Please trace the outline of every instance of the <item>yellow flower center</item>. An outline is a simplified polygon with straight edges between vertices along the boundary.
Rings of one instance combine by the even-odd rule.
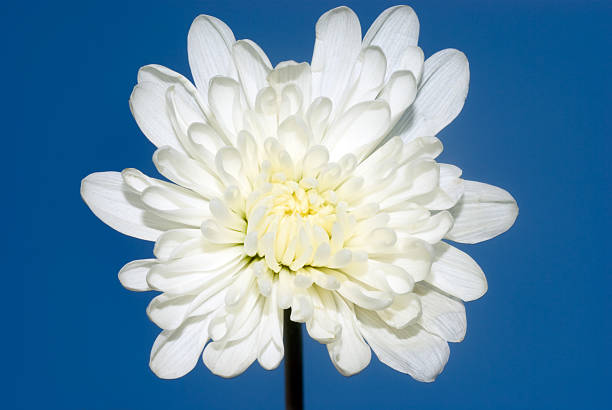
[[[247,199],[247,236],[244,244],[247,254],[263,257],[270,268],[277,273],[283,265],[294,271],[312,262],[318,247],[322,243],[329,243],[337,216],[337,203],[334,190],[319,191],[317,179],[311,178],[304,178],[298,181],[285,180],[284,176],[276,176],[265,183]]]
[[[316,188],[303,187],[293,181],[288,181],[283,183],[276,183],[272,184],[272,189],[267,193],[262,196],[264,200],[269,198],[271,205],[268,217],[274,218],[278,217],[280,222],[288,222],[297,218],[301,219],[302,222],[317,225],[324,229],[329,234],[331,234],[332,225],[336,218],[335,212],[336,208],[335,204],[327,198],[329,195],[324,196],[319,193]]]
[[[347,204],[339,199],[335,189],[340,173],[337,165],[331,165],[314,173],[304,172],[296,178],[286,178],[292,172],[265,172],[261,174],[255,189],[247,198],[245,210],[247,225],[244,247],[247,255],[261,257],[272,271],[279,272],[283,266],[295,272],[306,265],[315,266],[326,266],[335,255],[337,260],[346,263],[350,256],[346,251],[336,255],[342,249],[347,226],[354,218],[347,213]]]

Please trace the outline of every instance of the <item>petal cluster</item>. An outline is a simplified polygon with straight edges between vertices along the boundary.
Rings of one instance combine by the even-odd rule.
[[[135,169],[92,174],[83,180],[81,191],[84,200],[101,220],[124,234],[155,242],[154,258],[129,262],[119,273],[120,282],[131,291],[159,291],[146,310],[150,318],[163,330],[152,347],[150,367],[161,378],[179,378],[194,368],[200,356],[212,372],[224,377],[237,376],[256,360],[267,370],[277,367],[283,357],[283,310],[291,307],[291,320],[304,323],[310,336],[326,346],[333,364],[344,375],[356,374],[369,364],[372,350],[382,362],[421,381],[433,381],[449,358],[448,342],[462,341],[467,327],[463,301],[474,300],[486,292],[486,280],[480,267],[466,254],[442,240],[471,243],[487,240],[509,229],[519,211],[512,196],[500,188],[461,179],[461,169],[435,161],[443,147],[435,135],[461,111],[467,92],[470,73],[465,55],[453,49],[443,50],[426,59],[417,44],[420,23],[411,7],[399,6],[383,11],[363,37],[357,16],[347,7],[334,8],[318,19],[312,63],[282,62],[273,67],[262,49],[249,39],[236,41],[229,27],[214,17],[198,16],[188,35],[189,60],[195,84],[165,66],[143,66],[130,100],[131,111],[144,134],[158,147],[153,157],[156,168],[168,181],[152,178]]]

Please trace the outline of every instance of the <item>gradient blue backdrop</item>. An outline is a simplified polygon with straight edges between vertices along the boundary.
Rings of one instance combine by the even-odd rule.
[[[186,377],[173,381],[158,380],[148,369],[149,350],[158,330],[146,317],[145,308],[152,295],[126,292],[115,275],[124,262],[151,256],[152,245],[114,232],[95,218],[79,198],[79,181],[90,172],[134,167],[155,175],[151,159],[153,148],[138,129],[129,112],[128,100],[139,66],[157,62],[189,75],[185,38],[192,19],[200,13],[213,14],[232,26],[237,38],[252,38],[264,48],[274,64],[285,59],[310,61],[316,20],[325,10],[343,3],[324,1],[107,1],[4,2],[2,6],[2,135],[8,146],[3,152],[3,316],[4,363],[3,403],[15,408],[102,409],[271,409],[283,407],[283,370],[265,372],[256,364],[238,378],[225,380],[212,375],[201,363]],[[483,298],[467,305],[468,331],[463,343],[451,345],[451,358],[442,375],[432,384],[421,384],[380,364],[375,358],[365,372],[347,379],[333,369],[324,346],[305,339],[306,406],[310,409],[355,408],[365,409],[604,408],[609,404],[610,328],[610,186],[611,2],[549,1],[468,2],[412,1],[421,21],[421,46],[427,55],[448,46],[463,50],[470,60],[471,82],[467,102],[460,116],[439,135],[446,147],[441,160],[460,165],[466,178],[482,180],[508,189],[521,206],[517,223],[508,233],[484,244],[466,247],[487,273],[490,289]],[[347,1],[360,17],[364,32],[378,14],[395,1]]]

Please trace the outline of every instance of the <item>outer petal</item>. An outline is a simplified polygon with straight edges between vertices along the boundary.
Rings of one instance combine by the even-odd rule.
[[[263,298],[258,298],[255,306],[250,308],[250,312],[242,312],[237,314],[237,316],[244,315],[248,317],[243,321],[237,318],[233,328],[227,334],[222,340],[211,342],[206,348],[203,353],[203,360],[205,364],[213,373],[222,377],[228,378],[237,376],[245,371],[253,362],[258,356],[258,339],[259,331],[258,327],[261,326],[262,310],[264,302]],[[257,290],[253,288],[248,292],[253,292],[252,297]],[[244,305],[241,309],[245,309]]]
[[[231,78],[220,76],[216,76],[209,82],[208,97],[211,112],[213,113],[217,124],[229,140],[233,143],[235,142],[237,133],[242,127],[242,115],[244,108],[241,99],[241,87],[239,83]]]
[[[202,96],[206,96],[208,92],[208,88],[210,79],[215,76],[225,76],[237,79],[236,69],[233,62],[231,53],[232,47],[235,42],[235,38],[230,28],[224,23],[215,17],[204,15],[200,15],[193,22],[188,35],[188,58],[194,80],[196,85],[200,91]]]
[[[407,70],[413,73],[417,83],[419,85],[422,77],[424,61],[424,54],[421,48],[417,46],[413,47],[407,47],[404,51],[400,60],[400,62],[396,69],[397,70]]]
[[[438,336],[428,333],[418,326],[411,326],[401,329],[394,329],[388,326],[380,319],[376,313],[357,308],[358,325],[364,337],[381,362],[400,372],[409,374],[418,381],[431,382],[440,374],[448,359],[450,351],[446,342]]]
[[[439,242],[450,229],[453,223],[450,213],[446,211],[442,211],[426,219],[412,225],[410,235],[432,244]]]
[[[277,307],[277,290],[275,285],[270,296],[266,298],[260,325],[258,328],[258,361],[263,368],[269,370],[276,368],[280,363],[284,355],[283,334],[283,311]]]
[[[200,229],[179,229],[175,230],[167,231],[158,238],[155,244],[153,251],[154,255],[160,262],[164,262],[184,256],[185,247],[195,243],[201,243],[202,237]]]
[[[313,99],[322,96],[329,97],[337,107],[345,90],[349,75],[361,49],[361,30],[358,18],[352,10],[346,7],[338,7],[327,12],[321,16],[316,25],[316,37],[311,67],[313,74]]]
[[[429,283],[444,291],[465,301],[469,301],[477,299],[487,292],[487,282],[484,273],[478,264],[467,254],[454,247],[443,242],[440,242],[434,245],[434,258],[429,275],[424,279]]]
[[[218,281],[227,281],[241,271],[244,264],[242,260],[242,248],[233,246],[231,247],[221,247],[205,249],[203,253],[195,256],[187,257],[164,263],[160,263],[151,268],[147,276],[147,281],[152,288],[173,294],[182,294],[192,292],[200,292],[202,288]]]
[[[444,294],[427,285],[417,284],[415,287],[415,293],[419,295],[423,312],[417,322],[429,332],[436,334],[447,341],[454,342],[461,342],[465,336],[467,326],[465,310],[464,306],[462,302]]]
[[[187,314],[188,310],[195,298],[195,295],[173,295],[166,293],[162,293],[151,300],[146,310],[150,320],[162,329],[167,330],[175,329],[182,324],[183,320]]]
[[[414,198],[413,201],[430,210],[445,210],[454,206],[459,200],[463,194],[464,190],[464,182],[460,177],[462,171],[458,167],[448,164],[438,163],[440,171],[440,175],[439,186],[431,192],[417,198]]]
[[[216,375],[226,378],[236,377],[245,371],[253,362],[257,357],[257,333],[256,331],[242,339],[228,342],[213,342],[208,345],[204,351],[203,356],[203,360],[206,366]]]
[[[151,289],[146,280],[147,275],[152,266],[156,263],[156,259],[146,259],[142,260],[135,260],[125,265],[118,273],[119,281],[126,289],[134,291],[149,291]]]
[[[183,150],[179,142],[175,135],[166,111],[165,88],[159,84],[151,82],[143,82],[136,85],[133,90],[129,100],[131,112],[135,119],[141,130],[153,144],[157,146],[170,145],[178,149]]]
[[[398,119],[409,105],[413,102],[417,92],[417,82],[412,72],[404,70],[393,72],[393,74],[382,91],[379,98],[383,99],[388,102],[391,110],[392,118],[392,123]]]
[[[447,125],[458,115],[462,108],[467,95],[469,83],[469,66],[467,58],[462,52],[452,49],[446,49],[436,53],[425,61],[423,76],[417,96],[414,102],[399,120],[391,135],[400,135],[405,141],[409,141],[417,137],[435,135]]]
[[[138,83],[135,87],[130,98],[130,108],[135,119],[142,131],[152,143],[158,147],[169,145],[183,153],[184,148],[178,138],[169,113],[167,94],[168,88],[173,88],[176,102],[180,105],[182,114],[191,121],[207,122],[202,107],[204,103],[199,96],[194,85],[182,75],[160,65],[147,65],[140,69],[138,75]]]
[[[376,98],[384,85],[386,66],[387,65],[385,55],[379,47],[365,47],[361,52],[355,64],[351,75],[350,86],[340,107],[335,106],[343,111],[360,102],[372,100]]]
[[[280,63],[275,67],[274,71],[270,72],[267,78],[268,83],[276,90],[277,94],[281,99],[281,105],[279,113],[279,122],[281,122],[289,116],[294,114],[310,104],[312,93],[312,75],[311,68],[307,62],[297,63],[293,61],[285,61]]]
[[[513,224],[518,214],[518,207],[513,197],[506,191],[498,187],[478,182],[466,180],[464,184],[465,191],[463,196],[456,206],[450,210],[455,220],[453,227],[445,237],[457,242],[473,244],[490,239],[508,230]]]
[[[187,320],[178,328],[170,331],[166,330],[161,333],[156,340],[151,351],[150,366],[151,370],[159,377],[165,379],[172,379],[182,377],[194,368],[198,360],[199,355],[208,339],[208,328],[209,316],[203,317],[192,317]]]
[[[418,42],[419,30],[419,23],[417,15],[411,7],[402,5],[389,8],[381,13],[367,32],[363,40],[363,46],[379,46],[383,51],[387,59],[387,79],[400,65],[404,52],[409,47],[416,46]]]
[[[268,58],[258,45],[250,40],[240,40],[234,44],[232,52],[234,62],[236,66],[245,96],[251,108],[255,107],[256,96],[260,89],[264,88],[267,84],[266,78],[272,67]]]
[[[332,160],[337,160],[347,153],[352,153],[360,160],[373,149],[383,136],[388,126],[391,113],[389,106],[385,101],[367,101],[355,105],[343,114],[333,126],[329,129],[324,138],[325,143],[330,147],[330,155]]]
[[[83,199],[97,217],[114,229],[126,235],[154,242],[162,232],[178,227],[145,210],[139,196],[126,186],[120,172],[101,172],[91,174],[84,179],[81,184],[81,195]]]
[[[371,359],[371,353],[370,348],[364,341],[358,329],[354,312],[340,296],[334,295],[339,315],[337,316],[342,322],[341,331],[336,340],[326,345],[328,350],[331,360],[338,371],[345,376],[349,376],[357,373],[364,369],[369,363]]]
[[[387,308],[376,312],[381,319],[388,325],[394,328],[399,329],[403,328],[413,323],[421,315],[421,302],[419,297],[414,293],[410,292],[410,293],[395,296],[393,304]]]
[[[153,156],[153,161],[158,171],[164,176],[176,184],[189,189],[198,193],[205,199],[210,199],[220,195],[223,187],[220,184],[218,178],[207,169],[198,161],[192,159],[183,153],[172,148],[172,147],[165,146],[156,150]]]
[[[332,292],[326,290],[322,288],[311,287],[308,291],[312,298],[314,307],[312,316],[310,320],[306,322],[306,327],[310,337],[322,343],[329,343],[336,339],[337,335],[341,332],[341,328],[338,322],[337,310],[334,301]],[[320,283],[322,280],[316,280]]]

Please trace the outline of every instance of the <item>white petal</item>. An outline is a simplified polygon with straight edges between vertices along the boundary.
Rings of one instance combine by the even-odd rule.
[[[232,47],[235,42],[235,38],[231,30],[226,24],[214,17],[205,15],[200,15],[193,21],[188,34],[188,58],[194,80],[202,96],[206,97],[211,78],[218,75],[237,79],[237,73],[232,59],[231,52]]]
[[[419,137],[405,143],[401,154],[402,163],[419,159],[435,159],[443,151],[443,147],[441,142],[437,137],[427,136],[425,137]]]
[[[338,314],[332,293],[324,289],[312,287],[307,290],[313,301],[314,310],[311,319],[306,322],[306,327],[310,337],[321,343],[327,344],[333,341],[341,331],[341,327],[337,319]]]
[[[180,189],[168,189],[168,187],[152,186],[142,192],[141,199],[144,205],[153,213],[169,221],[173,221],[184,226],[190,226],[197,229],[203,221],[210,217],[210,213],[208,207],[208,203],[204,201],[201,197],[197,197],[189,191],[176,187]],[[199,202],[204,203],[191,206],[188,201]],[[181,190],[187,191],[185,195]],[[200,201],[193,201],[196,199]]]
[[[454,342],[461,342],[465,336],[467,326],[464,306],[462,302],[451,297],[444,295],[430,286],[426,286],[418,283],[415,287],[415,293],[420,296],[422,310],[418,323],[429,332],[436,334],[447,341]]]
[[[333,105],[330,99],[325,97],[319,97],[313,101],[311,105],[307,109],[305,118],[310,126],[313,134],[313,138],[316,143],[320,142],[327,127],[329,118],[333,107]]]
[[[355,155],[359,161],[372,150],[378,143],[388,128],[391,114],[390,109],[387,103],[383,101],[367,101],[355,105],[343,114],[326,133],[324,137],[325,144],[330,150],[330,156],[332,160],[338,160],[346,154],[351,153]]]
[[[261,323],[259,326],[258,345],[258,361],[263,368],[267,370],[271,370],[278,367],[284,355],[283,334],[283,311],[277,307],[276,285],[271,292],[271,296],[266,298]]]
[[[413,203],[409,203],[404,206],[388,213],[389,217],[388,227],[395,229],[397,231],[429,218],[431,214],[426,208]]]
[[[208,98],[210,109],[213,114],[217,124],[229,142],[235,143],[238,131],[242,129],[243,111],[241,88],[240,83],[230,77],[216,76],[210,80],[210,87],[208,91]]]
[[[457,242],[466,243],[478,243],[492,238],[508,230],[514,223],[518,214],[518,207],[513,197],[506,191],[498,187],[475,181],[464,181],[465,193],[454,208],[450,210],[455,220],[453,227],[445,237]]]
[[[186,312],[187,316],[193,317],[198,316],[211,314],[212,316],[217,311],[223,308],[228,285],[235,278],[231,277],[231,279],[225,281],[221,280],[207,287],[202,291],[196,295]]]
[[[399,295],[394,298],[393,304],[385,309],[376,312],[382,320],[384,320],[386,324],[394,328],[399,329],[406,327],[416,321],[421,313],[421,305],[419,297],[413,293],[409,293],[404,295]]]
[[[174,253],[178,249],[184,244],[195,239],[201,238],[201,231],[198,229],[178,229],[164,232],[157,240],[153,251],[155,256],[162,261],[166,261],[172,258]]]
[[[290,319],[295,322],[303,323],[309,321],[312,317],[314,308],[312,299],[309,295],[306,289],[294,287],[293,296],[291,304],[291,314]]]
[[[148,177],[137,170],[133,169],[127,169],[121,172],[124,183],[135,193],[139,194],[143,205],[150,214],[155,215],[173,224],[174,228],[184,227],[187,225],[194,227],[199,228],[203,220],[211,216],[208,207],[208,201],[204,199],[196,193],[175,184],[174,184]],[[185,156],[179,153],[178,156]]]
[[[419,22],[416,14],[412,8],[408,6],[396,6],[387,9],[380,14],[367,32],[363,40],[363,46],[379,46],[383,51],[388,61],[387,78],[399,68],[405,48],[417,46],[419,33]]]
[[[206,122],[206,117],[202,108],[204,104],[196,89],[190,81],[180,74],[160,65],[148,65],[141,68],[138,73],[138,82],[130,98],[130,107],[134,117],[144,134],[158,147],[168,145],[184,153],[184,148],[172,122],[172,117],[169,112],[167,94],[170,89],[173,93],[173,98],[180,113],[182,120],[188,123],[195,121]]]
[[[438,52],[425,61],[423,77],[415,101],[400,119],[390,135],[400,135],[405,141],[409,141],[417,137],[435,135],[447,125],[458,115],[462,108],[467,95],[469,83],[469,67],[467,59],[462,52],[452,49],[447,49]]]
[[[207,124],[195,122],[191,124],[187,130],[187,138],[189,146],[189,154],[193,157],[201,161],[208,169],[212,170],[215,168],[214,163],[214,155],[218,150],[227,145],[227,141],[225,137],[220,135],[213,127]]]
[[[397,253],[385,256],[375,255],[375,259],[385,262],[397,265],[405,270],[411,275],[416,283],[422,280],[429,274],[432,259],[431,252],[431,245],[423,241],[416,238],[410,239],[401,239]]]
[[[354,312],[340,296],[334,295],[339,315],[337,316],[341,321],[341,331],[336,340],[326,345],[328,350],[331,360],[338,371],[345,376],[349,376],[357,373],[364,369],[369,363],[371,359],[371,352],[370,348],[365,342],[358,329]]]
[[[165,379],[175,379],[183,376],[192,370],[195,366],[202,350],[208,339],[208,326],[209,316],[203,317],[192,317],[185,321],[181,326],[174,330],[164,330],[157,338],[154,344],[151,352],[150,365],[151,370],[159,377]]]
[[[487,292],[487,282],[484,274],[481,268],[470,256],[456,248],[443,242],[438,242],[434,247],[434,260],[432,264],[430,274],[424,279],[429,283],[444,291],[465,301],[469,301],[477,299]]]
[[[367,47],[362,50],[356,62],[349,82],[350,88],[344,98],[344,102],[337,109],[345,110],[360,102],[371,100],[375,99],[384,85],[386,69],[386,59],[384,54],[379,47]]]
[[[393,73],[388,82],[383,89],[379,98],[384,99],[388,103],[391,110],[391,122],[393,122],[401,116],[404,112],[413,102],[417,94],[417,85],[416,80],[412,72],[405,70],[401,70]]]
[[[381,190],[374,195],[369,195],[368,200],[378,202],[381,208],[385,210],[390,209],[399,205],[399,209],[405,201],[434,191],[439,185],[439,167],[434,160],[426,159],[411,161],[399,168],[394,176],[393,182],[388,186],[383,186]]]
[[[220,281],[232,281],[243,268],[246,262],[242,261],[241,247],[227,247],[213,251],[212,249],[201,255],[183,258],[168,262],[158,264],[151,268],[147,276],[147,281],[153,289],[175,294],[192,293],[198,293],[204,288]]]
[[[225,304],[227,309],[232,309],[232,311],[240,307],[244,302],[247,293],[252,294],[253,282],[255,279],[254,270],[250,267],[242,271],[237,278],[228,289],[225,299]]]
[[[174,184],[168,183],[161,184],[152,184],[141,192],[141,198],[144,204],[156,210],[187,209],[192,209],[194,208],[203,209],[203,215],[211,216],[209,211],[204,212],[209,206],[209,201],[196,193],[190,190]],[[147,198],[149,192],[152,192],[151,198]]]
[[[246,370],[258,356],[258,336],[259,334],[257,326],[260,324],[262,309],[260,308],[251,311],[247,318],[246,328],[252,329],[249,333],[238,339],[233,340],[231,336],[231,332],[240,332],[243,329],[233,329],[224,340],[212,342],[205,348],[202,356],[204,363],[214,374],[227,378],[234,377],[240,374]],[[259,298],[258,305],[264,304],[263,298]]]
[[[166,146],[156,150],[153,157],[153,162],[160,173],[170,180],[183,187],[195,191],[207,199],[220,196],[223,188],[220,184],[218,178],[214,175],[197,161],[190,158],[184,154],[170,147]]]
[[[430,210],[444,210],[453,207],[460,199],[464,192],[464,181],[460,178],[462,171],[454,165],[439,163],[440,175],[439,187],[433,191],[424,195],[413,199],[413,201]]]
[[[120,282],[126,289],[134,291],[147,291],[151,290],[146,280],[146,277],[151,267],[156,263],[156,259],[146,259],[142,260],[137,260],[130,262],[121,268],[118,274],[119,280]]]
[[[204,363],[210,370],[214,374],[226,378],[236,377],[245,371],[253,362],[257,357],[257,332],[252,332],[250,335],[242,339],[229,342],[212,342],[204,349],[203,356]]]
[[[372,310],[378,310],[386,308],[391,304],[393,299],[391,294],[389,292],[374,290],[369,290],[355,282],[348,280],[342,282],[338,292],[339,293],[348,300],[359,306]]]
[[[139,69],[137,78],[139,83],[144,82],[152,82],[161,85],[165,89],[166,89],[174,85],[184,97],[189,96],[190,102],[194,109],[200,108],[200,103],[202,102],[195,86],[184,76],[164,66],[155,64],[151,64],[142,67]]]
[[[377,271],[381,272],[390,289],[396,294],[404,294],[411,291],[414,286],[414,280],[410,274],[404,269],[399,266],[388,263],[381,262],[374,259],[368,259],[368,274]]]
[[[396,70],[407,70],[411,72],[414,76],[417,84],[421,84],[420,83],[422,77],[424,61],[424,54],[421,48],[417,46],[412,47],[407,47],[403,52],[399,64],[396,68]]]
[[[216,152],[215,161],[216,171],[219,176],[224,182],[226,186],[234,185],[240,188],[245,195],[251,189],[247,179],[245,169],[249,169],[245,165],[241,154],[239,150],[233,147],[225,147]]]
[[[256,286],[251,286],[242,301],[238,304],[230,308],[230,314],[232,315],[231,324],[231,328],[223,340],[228,341],[240,340],[253,333],[257,334],[259,325],[260,325],[264,306],[265,298],[260,295]],[[221,339],[214,339],[216,341]]]
[[[269,73],[267,79],[270,84],[276,91],[279,96],[285,93],[290,89],[297,88],[299,97],[293,97],[302,100],[298,109],[308,105],[311,99],[312,85],[312,79],[311,68],[308,63],[297,63],[293,61],[283,61],[277,65],[273,71]],[[284,117],[295,113],[291,112]],[[296,86],[294,87],[287,87],[290,85]],[[281,110],[283,108],[281,104]]]
[[[294,163],[299,163],[304,156],[310,144],[312,137],[309,128],[300,117],[294,116],[290,116],[279,125],[277,138],[290,155]]]
[[[361,46],[361,29],[358,18],[352,10],[346,7],[338,7],[327,12],[321,16],[316,25],[316,38],[312,60],[313,84],[313,99],[322,96],[330,98],[335,106],[341,101],[352,67],[360,52]]]
[[[161,328],[167,330],[175,329],[182,324],[183,321],[191,304],[195,297],[194,295],[171,295],[164,293],[152,299],[147,308],[146,311],[151,321]]]
[[[206,289],[196,295],[185,295],[164,293],[154,298],[148,306],[146,312],[150,319],[158,326],[165,330],[177,329],[188,317],[202,316],[218,310],[224,303],[229,280],[224,281],[219,281],[206,287]]]
[[[453,225],[453,219],[449,212],[445,211],[442,211],[426,219],[418,222],[409,227],[407,230],[410,234],[410,236],[418,238],[432,244],[434,244],[440,241]]]
[[[164,263],[160,263],[155,267],[156,273],[163,273],[174,274],[182,272],[207,272],[227,267],[227,265],[243,256],[242,246],[224,246],[207,244],[207,246],[203,246],[200,254],[169,261]]]
[[[369,186],[371,181],[379,181],[390,174],[397,166],[398,160],[404,148],[404,144],[399,137],[392,137],[386,141],[374,151],[358,165],[353,174],[364,177],[365,181]]]
[[[284,348],[282,344],[278,345],[271,340],[268,340],[261,350],[258,355],[257,359],[259,363],[264,369],[268,370],[272,370],[278,367],[283,358],[284,354]]]
[[[146,210],[138,195],[125,184],[120,172],[101,172],[91,174],[81,181],[81,195],[84,201],[98,218],[114,229],[126,235],[154,242],[163,231],[179,227],[179,226],[164,220]]]
[[[266,78],[272,67],[268,58],[258,45],[250,40],[240,40],[234,44],[232,51],[233,58],[247,101],[252,109],[255,107],[255,100],[258,92],[267,85]]]
[[[174,131],[166,110],[167,107],[165,94],[166,90],[162,85],[151,82],[141,82],[135,86],[129,100],[131,112],[135,119],[141,130],[154,145],[159,146],[167,145],[172,146],[178,150],[183,150]]]
[[[359,327],[366,340],[381,362],[400,372],[409,374],[418,381],[431,382],[440,374],[448,359],[450,351],[447,343],[442,339],[425,331],[420,327],[415,325],[404,328],[400,330],[389,327],[380,319],[376,313],[356,308]]]

